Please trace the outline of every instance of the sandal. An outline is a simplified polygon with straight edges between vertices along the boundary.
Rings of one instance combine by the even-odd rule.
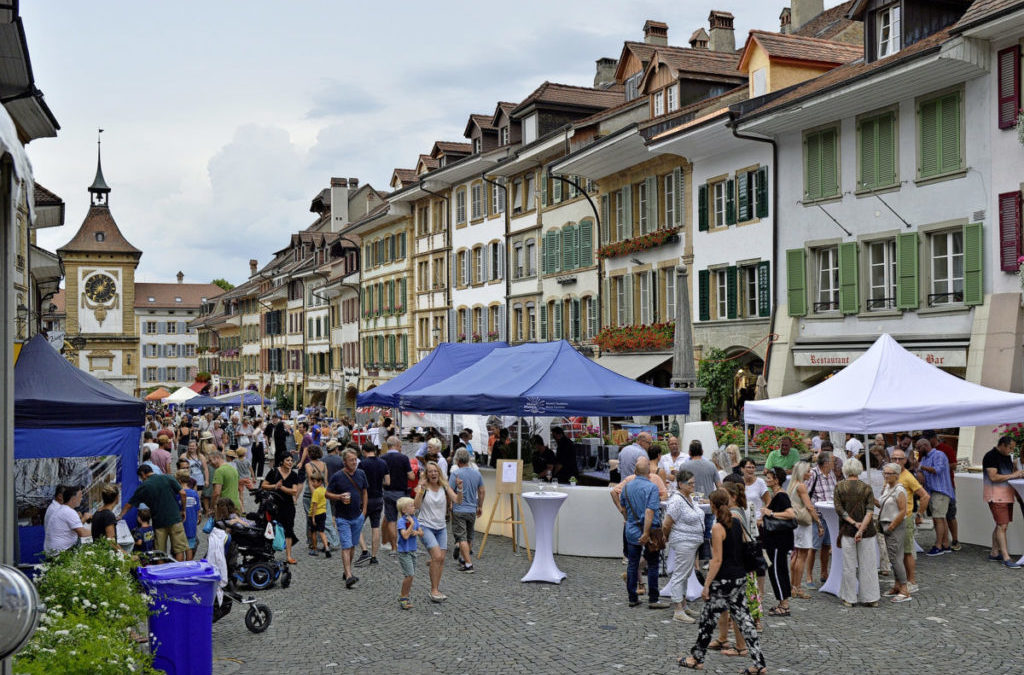
[[[769,616],[786,617],[791,615],[790,610],[779,605],[768,611]]]
[[[765,667],[761,667],[751,666],[741,671],[741,675],[764,675],[767,673],[767,669]]]
[[[803,599],[810,599],[811,595],[802,589],[793,589],[791,595],[796,598]]]
[[[727,647],[729,648],[723,648],[720,653],[724,656],[748,656],[749,652],[747,648],[738,649],[732,646]]]
[[[710,650],[718,651],[722,650],[726,648],[732,648],[732,644],[727,641],[723,642],[717,638],[715,638],[709,643],[708,648]]]
[[[685,656],[679,658],[677,662],[680,667],[695,670],[704,670],[704,664],[695,660],[692,656]]]
[[[288,558],[287,561],[289,564],[296,565],[298,562],[298,560],[292,558]]]

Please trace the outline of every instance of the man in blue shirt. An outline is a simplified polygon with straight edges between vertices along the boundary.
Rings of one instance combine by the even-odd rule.
[[[475,571],[470,555],[476,518],[482,514],[482,507],[485,496],[485,491],[480,473],[475,467],[470,465],[470,455],[468,449],[460,448],[455,454],[456,469],[452,471],[449,480],[450,486],[462,495],[461,503],[453,504],[452,525],[453,535],[458,549],[456,553],[460,556],[459,570],[470,574]]]
[[[623,480],[630,475],[634,475],[636,463],[642,457],[647,458],[647,450],[651,445],[653,441],[651,435],[647,432],[642,432],[637,435],[634,443],[626,446],[621,449],[618,454],[620,476]]]
[[[635,464],[635,479],[624,486],[619,500],[620,510],[626,520],[625,529],[628,559],[626,585],[630,608],[641,604],[637,591],[640,557],[643,556],[647,562],[647,582],[649,599],[648,606],[652,609],[663,609],[670,606],[666,603],[660,602],[658,582],[660,551],[648,551],[645,545],[650,538],[651,529],[660,527],[660,505],[658,488],[649,480],[650,460],[646,457],[640,457]]]
[[[368,482],[365,474],[358,466],[359,461],[355,451],[348,449],[343,454],[344,468],[331,477],[326,488],[326,497],[333,501],[333,512],[335,516],[342,551],[343,577],[346,588],[351,588],[359,580],[352,572],[354,547],[362,531],[367,510],[367,496]]]
[[[933,448],[929,440],[922,438],[915,443],[919,458],[919,477],[930,497],[929,504],[935,531],[935,544],[927,553],[930,557],[952,552],[948,538],[949,529],[946,517],[951,501],[955,496],[949,470],[949,461],[943,452]]]

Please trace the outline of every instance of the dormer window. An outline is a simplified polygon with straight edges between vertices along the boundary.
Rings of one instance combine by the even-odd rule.
[[[639,97],[639,84],[643,74],[643,71],[636,73],[628,78],[625,82],[625,93],[627,101],[633,100]]]
[[[664,114],[664,91],[658,91],[653,96],[653,116],[657,117]]]
[[[504,146],[509,144],[510,135],[509,134],[509,126],[503,126],[500,130],[500,145]]]
[[[678,85],[672,83],[666,90],[666,106],[668,112],[672,112],[678,109]]]
[[[176,303],[180,303],[182,302],[182,298],[180,297],[175,297],[174,300]]]
[[[477,154],[481,152],[481,138],[474,138],[472,141],[473,154]]]
[[[105,239],[105,233],[100,231],[95,233],[95,240],[98,242],[103,242]]]
[[[879,59],[886,57],[899,51],[901,47],[901,32],[900,9],[899,3],[877,11],[876,17],[877,37],[877,54]]]
[[[447,157],[446,155],[442,155],[439,159],[439,166],[441,167],[445,167],[447,163]]]
[[[155,302],[155,297],[151,296],[148,297],[148,302],[152,303]]]

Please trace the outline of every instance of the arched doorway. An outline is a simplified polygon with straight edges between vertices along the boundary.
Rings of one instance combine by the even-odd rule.
[[[742,410],[746,401],[753,400],[757,397],[757,381],[764,371],[764,363],[760,356],[744,347],[731,347],[725,351],[731,358],[730,362],[734,367],[732,394],[728,403],[728,418],[735,420],[742,419]]]

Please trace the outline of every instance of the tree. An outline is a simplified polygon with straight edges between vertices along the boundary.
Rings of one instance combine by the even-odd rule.
[[[733,379],[735,375],[735,365],[724,351],[718,348],[711,348],[699,363],[697,380],[698,386],[705,388],[707,393],[701,402],[702,416],[707,420],[717,420],[721,418],[723,411],[727,410],[728,403],[733,393]]]
[[[232,290],[235,286],[223,278],[211,280],[212,284],[217,286],[221,288],[225,291]]]

